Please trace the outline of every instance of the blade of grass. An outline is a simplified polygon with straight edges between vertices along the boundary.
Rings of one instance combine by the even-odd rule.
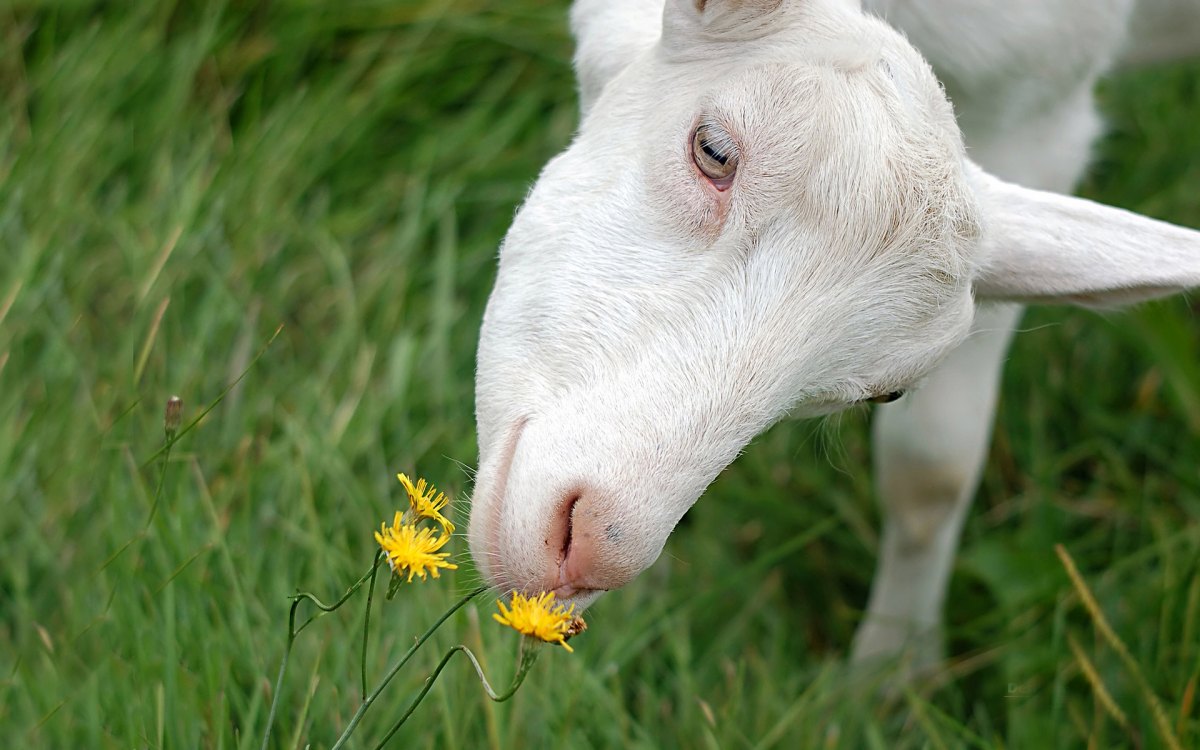
[[[1112,628],[1090,589],[1079,572],[1072,558],[1062,544],[1056,544],[1055,550],[1097,631],[1106,643],[1115,651],[1129,673],[1134,679],[1143,698],[1151,710],[1155,726],[1165,744],[1172,750],[1182,750],[1182,746],[1171,727],[1160,700],[1150,686],[1137,662],[1123,642]]]

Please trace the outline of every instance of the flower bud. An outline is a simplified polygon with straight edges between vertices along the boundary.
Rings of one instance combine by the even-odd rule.
[[[182,399],[177,396],[171,396],[167,401],[164,414],[164,429],[167,440],[169,441],[173,439],[177,433],[181,423]]]

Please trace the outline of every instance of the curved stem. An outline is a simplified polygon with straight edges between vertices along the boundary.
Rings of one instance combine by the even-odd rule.
[[[376,688],[361,704],[342,734],[330,750],[339,750],[345,743],[356,728],[365,713],[378,698],[383,691],[416,652],[436,631],[451,616],[472,599],[487,590],[489,586],[480,586],[469,593],[461,599],[441,616],[410,648],[391,669]]]
[[[460,644],[453,647],[448,651],[427,679],[424,686],[406,710],[375,748],[381,750],[415,711],[455,653],[462,652],[470,661],[487,695],[492,701],[501,702],[509,700],[518,691],[540,651],[527,647],[528,638],[522,637],[521,642],[521,656],[518,669],[509,688],[502,693],[497,694],[489,682],[476,656],[467,646]]]
[[[327,605],[314,595],[308,592],[302,592],[292,595],[293,603],[293,610],[302,601],[309,601],[320,610],[306,620],[293,632],[297,635],[315,620],[323,615],[334,611],[342,606],[368,579],[373,577],[382,555],[377,553],[371,568],[364,575],[348,588],[346,592],[331,605]]]

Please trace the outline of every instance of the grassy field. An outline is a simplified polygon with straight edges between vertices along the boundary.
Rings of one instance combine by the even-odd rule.
[[[499,238],[541,164],[568,141],[576,120],[563,1],[123,2],[20,0],[0,8],[0,735],[13,748],[258,748],[285,640],[288,596],[300,587],[333,599],[371,564],[373,528],[403,502],[395,472],[418,472],[463,497],[475,457],[472,412],[473,350]],[[1186,299],[1103,316],[1061,309],[1032,310],[1011,357],[991,462],[952,583],[947,679],[884,701],[848,675],[843,660],[873,573],[878,524],[868,476],[867,411],[825,422],[782,424],[758,440],[692,511],[655,570],[595,606],[574,654],[552,648],[511,703],[489,704],[465,662],[453,662],[394,748],[1170,747],[1200,746],[1200,327]],[[1102,89],[1111,129],[1084,192],[1099,199],[1200,228],[1200,64],[1123,73]],[[320,620],[298,639],[271,747],[329,747],[359,703],[358,605]],[[354,746],[372,748],[449,645],[472,643],[502,683],[512,671],[517,637],[492,623],[490,600],[457,614],[366,717]],[[465,558],[459,571],[407,590],[379,610],[367,661],[372,680],[476,578]],[[246,377],[173,448],[154,517],[165,398],[178,393],[190,422],[247,368]],[[1128,655],[1097,627],[1054,550],[1065,544]]]

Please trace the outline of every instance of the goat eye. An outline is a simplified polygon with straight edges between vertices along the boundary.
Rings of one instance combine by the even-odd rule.
[[[712,181],[717,188],[723,190],[730,185],[737,169],[739,158],[737,146],[727,132],[713,122],[703,121],[695,129],[692,139],[692,158],[697,168]]]
[[[875,396],[866,400],[873,403],[891,403],[898,400],[905,395],[905,391],[894,391],[889,393]]]

